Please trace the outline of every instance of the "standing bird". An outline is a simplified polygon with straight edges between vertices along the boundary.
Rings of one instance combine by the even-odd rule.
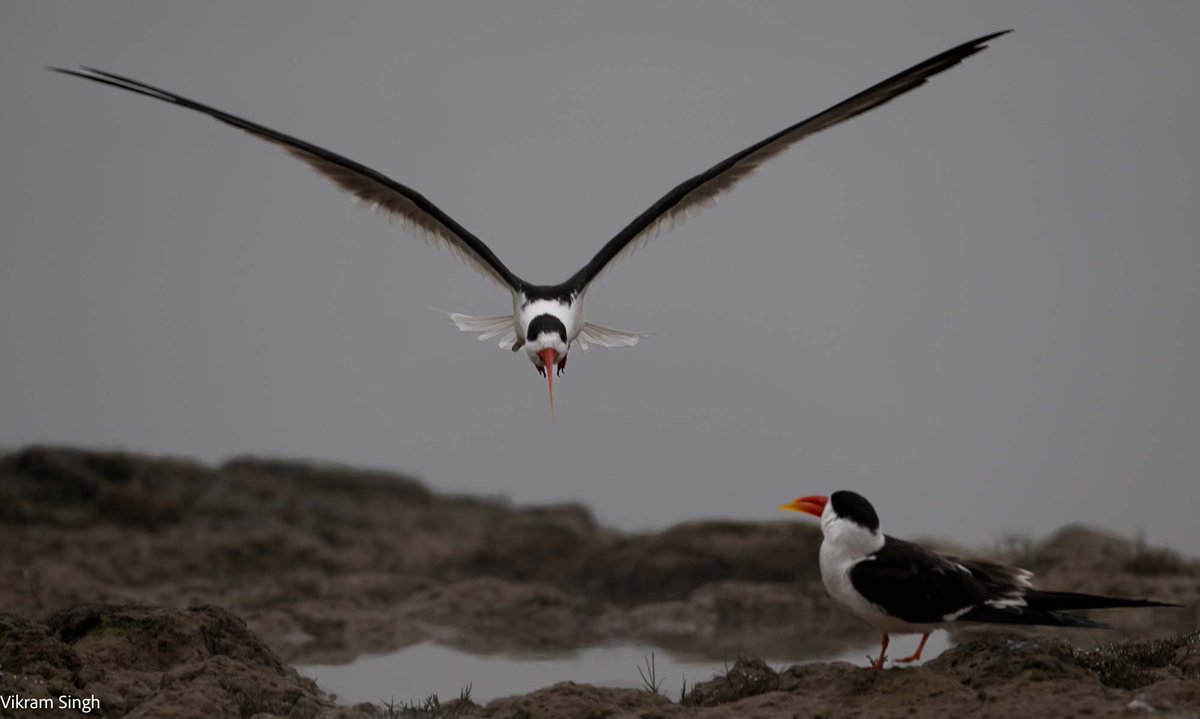
[[[1009,31],[984,36],[953,48],[904,71],[812,117],[787,128],[735,154],[670,190],[605,244],[589,262],[566,281],[552,285],[536,285],[519,278],[500,261],[488,246],[415,190],[357,162],[307,142],[134,79],[86,67],[75,70],[52,67],[48,69],[137,93],[200,112],[280,147],[377,212],[403,224],[433,245],[445,246],[475,270],[511,294],[512,314],[484,317],[449,313],[460,331],[478,334],[480,340],[496,340],[516,353],[523,346],[538,372],[547,378],[553,419],[553,378],[564,371],[570,346],[632,347],[638,343],[640,335],[583,322],[582,301],[592,282],[609,267],[657,234],[662,227],[670,228],[701,208],[709,205],[768,161],[802,139],[879,106],[924,84],[927,80],[986,48],[985,43]]]
[[[924,635],[915,653],[897,661],[905,663],[917,661],[932,631],[955,622],[1101,628],[1112,627],[1060,611],[1132,607],[1176,607],[1180,605],[1075,593],[1042,591],[1031,589],[1032,572],[987,561],[961,559],[931,552],[920,545],[883,534],[875,509],[864,497],[851,491],[837,491],[828,497],[816,495],[802,497],[780,507],[784,510],[802,512],[819,517],[824,538],[819,551],[822,580],[829,596],[859,619],[883,632],[879,660],[871,660],[871,669],[882,670],[891,633]]]

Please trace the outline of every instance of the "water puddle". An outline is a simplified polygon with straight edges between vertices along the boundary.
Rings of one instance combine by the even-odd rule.
[[[295,667],[301,675],[315,679],[324,690],[336,694],[340,703],[394,701],[398,703],[419,702],[433,692],[444,700],[457,698],[461,690],[470,683],[472,699],[480,704],[504,696],[524,694],[565,680],[607,687],[640,688],[644,685],[637,669],[646,670],[645,660],[653,653],[657,677],[662,680],[661,690],[669,697],[677,700],[684,679],[689,685],[709,679],[731,667],[736,657],[724,660],[677,654],[657,647],[629,644],[598,646],[562,654],[472,654],[427,641],[387,655],[366,655],[344,665],[309,665]],[[866,654],[878,651],[878,644],[848,649],[837,654],[820,658],[765,657],[769,665],[777,669],[805,661],[846,661],[866,666]],[[929,639],[922,657],[926,660],[935,657],[950,646],[946,632],[937,632]],[[903,656],[915,649],[919,636],[893,638],[894,656]]]

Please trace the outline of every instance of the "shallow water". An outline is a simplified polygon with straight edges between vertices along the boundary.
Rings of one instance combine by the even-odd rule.
[[[501,697],[527,693],[565,680],[607,687],[641,688],[643,684],[638,672],[653,652],[656,675],[662,680],[661,691],[676,700],[684,679],[689,685],[709,679],[732,665],[736,657],[723,660],[676,654],[657,647],[629,644],[600,646],[559,654],[472,654],[427,641],[387,655],[366,655],[344,665],[309,665],[295,667],[301,675],[315,679],[324,690],[334,693],[343,704],[394,700],[398,703],[418,702],[433,692],[444,700],[458,697],[464,686],[471,685],[471,698],[481,703]],[[867,654],[878,651],[878,645],[866,645],[817,659],[806,657],[803,661],[847,661],[865,666]],[[923,661],[937,656],[950,646],[946,632],[936,632],[930,639],[923,654]],[[893,638],[893,656],[905,656],[915,649],[919,636]],[[802,662],[784,657],[765,657],[768,664],[777,669]]]

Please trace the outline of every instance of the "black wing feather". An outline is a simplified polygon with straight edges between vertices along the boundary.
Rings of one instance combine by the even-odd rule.
[[[852,97],[818,114],[791,126],[737,153],[675,187],[636,218],[607,243],[583,268],[562,285],[578,295],[606,268],[663,220],[685,216],[689,210],[704,205],[754,171],[759,165],[805,137],[845,121],[879,106],[926,83],[931,77],[952,67],[985,48],[985,43],[1011,31],[1004,31],[987,35],[955,47],[891,77]]]
[[[863,596],[892,616],[913,624],[927,624],[943,622],[945,617],[981,604],[992,596],[986,583],[973,573],[962,570],[957,562],[934,553],[916,544],[888,536],[883,547],[870,558],[856,564],[849,572],[851,583]]]
[[[1179,607],[1183,605],[1159,602],[1145,599],[1129,599],[1077,593],[1034,590],[1029,590],[1023,595],[1029,607],[1051,611],[1097,609],[1153,607]]]
[[[305,161],[342,188],[364,200],[382,205],[393,214],[401,216],[421,230],[433,234],[469,263],[499,283],[519,291],[527,284],[511,272],[480,239],[464,228],[420,193],[372,169],[343,156],[307,142],[193,100],[130,78],[87,67],[80,71],[49,66],[50,70],[118,88],[197,111],[270,142],[282,146],[295,156]]]
[[[1021,569],[982,560],[969,560],[937,554],[914,543],[886,536],[884,546],[870,558],[855,565],[850,572],[851,583],[863,596],[894,617],[915,624],[936,624],[950,617],[956,621],[1089,628],[1109,628],[1105,624],[1059,612],[1090,609],[1180,606],[1143,599],[1127,599],[1085,594],[1034,590],[1029,587],[1030,573]]]

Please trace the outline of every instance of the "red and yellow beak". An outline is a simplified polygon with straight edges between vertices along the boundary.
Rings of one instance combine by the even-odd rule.
[[[543,362],[546,376],[548,380],[549,395],[550,403],[550,413],[551,421],[554,422],[554,405],[553,382],[558,354],[556,350],[551,348],[546,348],[537,353]]]
[[[819,495],[811,495],[798,498],[787,504],[780,505],[780,510],[807,513],[817,517],[821,517],[828,502],[828,497]]]

